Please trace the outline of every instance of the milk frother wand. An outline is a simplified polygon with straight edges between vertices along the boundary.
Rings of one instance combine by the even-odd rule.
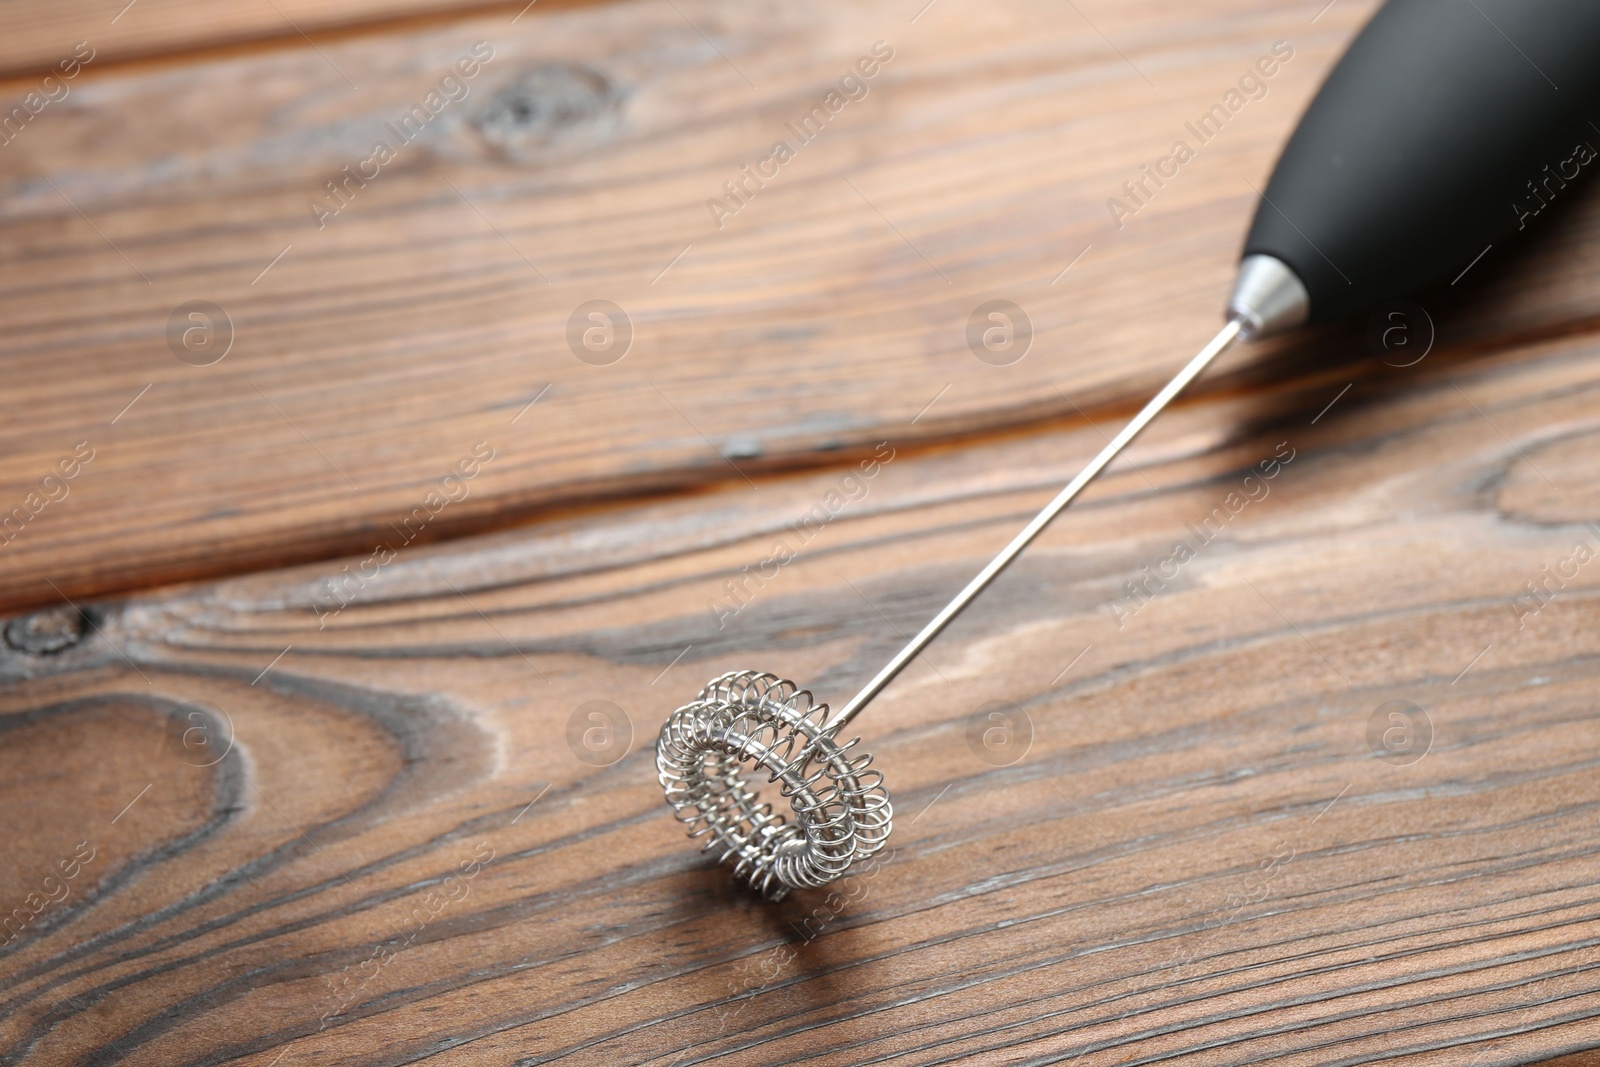
[[[747,883],[777,901],[793,888],[822,886],[881,851],[892,828],[892,803],[870,755],[835,737],[959,613],[1191,382],[1238,338],[1258,339],[1308,324],[1370,311],[1386,301],[1456,280],[1494,247],[1522,230],[1594,162],[1600,137],[1600,4],[1592,0],[1387,0],[1335,66],[1289,140],[1258,204],[1222,329],[1090,462],[1063,490],[835,715],[792,682],[764,673],[743,670],[718,677],[664,723],[657,745],[658,778],[679,819]],[[793,810],[792,822],[761,801],[744,765],[748,763],[777,785]]]

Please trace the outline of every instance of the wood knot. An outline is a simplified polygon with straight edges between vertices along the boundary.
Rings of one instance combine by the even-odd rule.
[[[83,638],[86,621],[81,611],[69,604],[10,619],[4,628],[5,642],[14,649],[38,655],[45,655],[58,653],[78,643]]]
[[[1587,541],[1596,530],[1593,524],[1600,515],[1600,474],[1593,460],[1600,434],[1585,428],[1543,441],[1523,441],[1515,445],[1515,455],[1504,455],[1505,469],[1498,488],[1496,504],[1502,515],[1517,521],[1544,526],[1581,525],[1589,529],[1589,535],[1577,528],[1571,532]]]
[[[591,143],[611,134],[618,124],[623,93],[605,76],[589,68],[565,63],[548,63],[526,70],[517,80],[496,92],[470,121],[487,141],[510,157],[527,158],[537,151],[574,142]]]

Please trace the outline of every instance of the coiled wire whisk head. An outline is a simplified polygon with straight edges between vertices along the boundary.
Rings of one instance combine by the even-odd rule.
[[[870,768],[871,755],[854,749],[859,738],[840,744],[823,728],[829,713],[826,704],[814,704],[810,693],[772,674],[747,671],[727,673],[709,682],[694,700],[675,711],[663,726],[657,745],[657,773],[667,801],[692,837],[705,838],[704,849],[733,865],[735,875],[776,902],[792,888],[825,886],[882,849],[891,831],[892,807],[881,773]],[[789,803],[793,822],[761,800],[751,775],[763,773]]]

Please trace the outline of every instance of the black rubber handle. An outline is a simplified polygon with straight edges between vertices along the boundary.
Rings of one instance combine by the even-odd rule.
[[[1600,0],[1387,0],[1331,72],[1281,154],[1248,235],[1244,253],[1271,255],[1290,266],[1308,289],[1312,322],[1366,312],[1388,300],[1452,282],[1483,253],[1522,232],[1552,203],[1575,195],[1574,181],[1600,167]]]

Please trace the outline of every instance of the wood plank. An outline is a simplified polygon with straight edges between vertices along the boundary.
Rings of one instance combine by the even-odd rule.
[[[0,400],[0,514],[38,513],[0,552],[0,606],[39,604],[363,550],[374,534],[405,523],[479,441],[496,449],[465,497],[425,516],[427,538],[503,527],[569,502],[811,463],[885,437],[927,441],[1123,406],[1148,393],[1212,332],[1254,194],[1302,104],[1372,4],[1339,3],[1315,21],[1303,0],[1153,0],[1076,8],[1019,0],[973,12],[936,5],[917,17],[897,3],[728,6],[699,1],[560,9],[511,22],[509,10],[439,25],[177,64],[83,70],[64,102],[46,106],[0,153],[0,311],[8,386]],[[1474,270],[1442,344],[1482,347],[1587,326],[1600,308],[1596,202],[1579,197],[1517,270],[1495,252]],[[1267,88],[1120,230],[1105,205],[1280,38],[1295,50]],[[481,40],[496,50],[469,87],[320,229],[308,205]],[[799,120],[880,40],[895,51],[867,87],[719,230],[705,204]],[[967,346],[968,319],[991,298],[1018,302],[1035,326],[1031,351],[1009,367],[981,362]],[[608,367],[580,362],[568,344],[568,319],[595,298],[624,306],[636,334],[626,358]],[[212,301],[230,316],[233,346],[218,364],[193,367],[169,350],[192,301]],[[95,455],[61,500],[32,495],[80,441]]]
[[[109,63],[244,43],[280,42],[303,46],[310,34],[325,40],[331,32],[408,18],[433,17],[499,8],[514,16],[525,6],[472,0],[243,0],[223,5],[198,3],[193,0],[63,0],[55,4],[13,0],[6,10],[6,35],[0,42],[0,77],[42,75],[55,69],[79,41],[90,43],[95,62]],[[557,6],[570,6],[576,0],[553,0]]]
[[[2,899],[21,904],[82,841],[96,854],[0,955],[0,1047],[18,1064],[584,1064],[1287,1063],[1515,1064],[1600,1047],[1600,774],[1593,705],[1600,655],[1596,490],[1600,341],[1588,336],[1479,356],[1437,354],[1403,371],[1349,354],[1294,384],[1213,397],[1175,410],[859,720],[900,808],[891,859],[846,885],[848,901],[813,892],[764,904],[694,853],[660,801],[649,744],[661,719],[708,675],[751,665],[797,678],[840,701],[1099,445],[1099,430],[1079,422],[957,449],[906,445],[866,478],[857,455],[828,470],[734,480],[699,494],[582,513],[451,546],[403,548],[333,614],[314,606],[343,564],[298,568],[91,605],[82,637],[48,613],[11,624],[0,670],[0,804],[18,846]],[[731,617],[709,607],[795,528],[832,491],[838,512]],[[632,726],[627,745],[583,733],[592,701],[614,701]],[[971,740],[993,700],[1017,707],[1011,735]],[[1149,566],[1166,577],[1147,597],[1128,596]],[[1163,570],[1181,540],[1194,557]]]

